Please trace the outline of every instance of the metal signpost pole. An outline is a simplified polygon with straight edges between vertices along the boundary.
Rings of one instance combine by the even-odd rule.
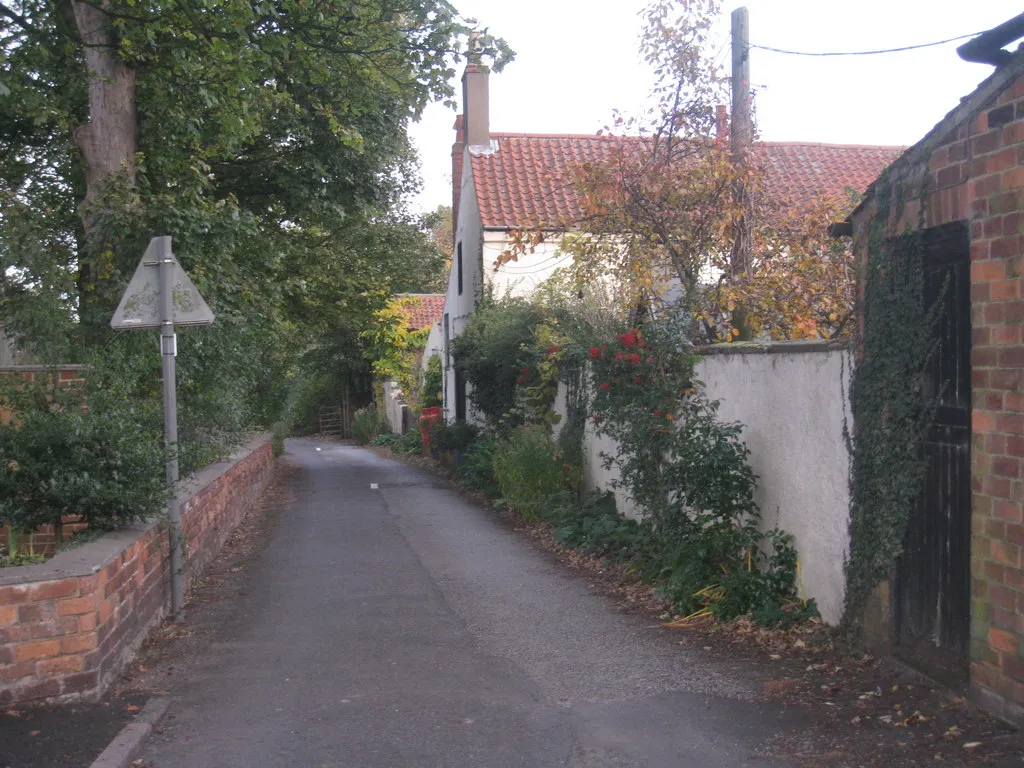
[[[215,318],[200,294],[173,256],[171,236],[152,237],[133,275],[110,322],[111,327],[116,330],[159,329],[163,376],[163,399],[165,442],[170,454],[165,466],[166,480],[171,494],[168,506],[171,603],[171,614],[180,619],[184,605],[182,552],[184,540],[181,528],[181,515],[178,483],[179,479],[176,387],[176,326],[196,326],[212,324]]]
[[[168,509],[170,556],[171,610],[173,616],[179,615],[184,605],[181,542],[182,536],[178,484],[179,479],[175,358],[176,354],[176,343],[173,296],[174,278],[173,270],[174,262],[171,249],[171,236],[157,237],[159,270],[160,298],[161,346],[163,381],[163,401],[165,441],[171,452],[166,464],[166,480],[171,492]]]

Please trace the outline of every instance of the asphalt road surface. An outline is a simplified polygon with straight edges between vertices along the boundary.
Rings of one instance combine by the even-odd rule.
[[[171,694],[173,716],[147,746],[143,758],[151,768],[497,768],[505,766],[591,768],[733,768],[784,764],[759,757],[761,746],[776,733],[798,727],[797,715],[756,703],[757,681],[703,659],[701,653],[646,619],[624,613],[521,536],[429,474],[354,447],[294,439],[288,443],[289,460],[301,466],[292,482],[292,500],[250,571],[246,593],[233,602],[208,653],[185,670]]]

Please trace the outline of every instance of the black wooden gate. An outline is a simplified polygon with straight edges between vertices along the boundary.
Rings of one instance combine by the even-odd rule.
[[[940,308],[933,331],[937,347],[928,364],[923,385],[924,398],[938,404],[933,426],[920,447],[927,468],[922,493],[909,521],[903,552],[897,564],[894,597],[894,628],[897,654],[943,682],[954,683],[966,680],[970,626],[971,432],[970,350],[971,342],[969,248],[968,230],[962,222],[924,230],[924,306]]]

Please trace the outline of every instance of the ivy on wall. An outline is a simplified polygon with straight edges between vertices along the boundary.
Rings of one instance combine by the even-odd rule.
[[[925,307],[923,271],[926,187],[922,185],[918,198],[921,214],[916,228],[897,236],[889,236],[888,220],[901,221],[905,203],[891,200],[894,185],[884,177],[877,185],[876,211],[868,234],[866,262],[862,266],[862,332],[851,387],[851,404],[856,426],[852,439],[850,550],[846,564],[846,589],[843,626],[854,629],[859,623],[872,591],[888,576],[902,550],[909,517],[919,495],[926,466],[918,445],[933,421],[936,403],[927,401],[922,390],[924,369],[935,348],[932,332],[939,304]]]

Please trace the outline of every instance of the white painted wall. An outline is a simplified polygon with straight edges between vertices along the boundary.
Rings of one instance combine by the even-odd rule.
[[[697,364],[697,377],[704,382],[709,398],[722,401],[719,414],[724,421],[738,421],[744,425],[743,438],[751,453],[750,462],[759,479],[755,498],[762,512],[763,529],[778,526],[792,535],[800,558],[799,587],[802,598],[814,598],[826,623],[839,623],[845,590],[844,563],[848,551],[849,457],[842,426],[852,423],[847,397],[852,359],[848,351],[798,343],[768,345],[743,354],[735,344],[729,353],[709,354]],[[604,469],[601,453],[615,454],[615,441],[595,435],[592,423],[588,425],[584,442],[584,481],[588,488],[606,490],[618,476],[616,469]],[[637,520],[641,515],[626,494],[615,490],[618,512]],[[565,389],[560,387],[555,411],[565,414]]]
[[[402,412],[406,407],[404,395],[397,382],[390,380],[386,380],[383,385],[383,393],[385,414],[390,431],[398,434],[402,434]]]
[[[853,360],[849,351],[797,342],[767,345],[761,353],[708,354],[697,366],[697,376],[704,381],[710,398],[721,400],[720,418],[745,424],[743,438],[751,452],[750,461],[759,479],[756,499],[762,512],[765,529],[777,525],[793,535],[800,558],[799,584],[802,597],[815,599],[824,620],[832,625],[840,620],[845,589],[844,564],[848,549],[849,489],[849,454],[843,432],[844,424],[853,425],[847,396]]]
[[[432,326],[425,343],[424,352],[420,360],[420,370],[421,374],[427,370],[430,358],[436,355],[441,356],[443,361],[444,346],[442,320],[440,320]]]
[[[499,258],[509,247],[510,243],[506,230],[486,230],[483,234],[483,271],[486,282],[498,297],[509,295],[513,296],[528,297],[559,268],[570,265],[571,255],[560,251],[557,241],[540,243],[532,252],[520,255],[518,260],[506,263],[495,271],[494,266]]]
[[[443,324],[445,316],[449,320],[449,339],[453,339],[461,333],[467,325],[483,286],[482,259],[483,230],[472,178],[468,147],[464,159],[458,220],[456,224],[455,235],[456,248],[453,258],[447,286],[444,314],[442,320],[441,343],[444,348]],[[441,351],[444,377],[444,398],[443,413],[446,421],[454,421],[456,412],[454,402],[455,376],[450,349]],[[457,267],[459,244],[462,250],[463,292],[458,291]],[[467,393],[472,388],[467,384]]]

